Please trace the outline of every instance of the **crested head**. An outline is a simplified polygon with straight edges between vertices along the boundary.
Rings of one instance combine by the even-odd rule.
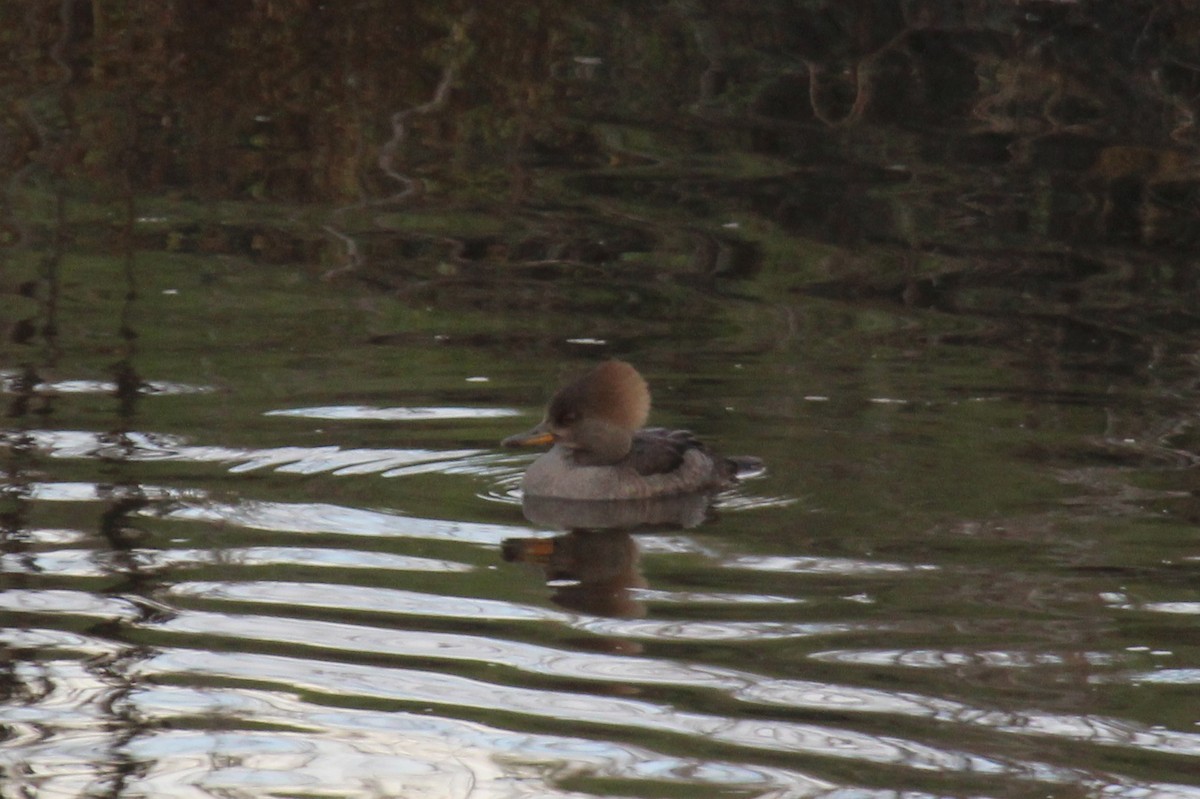
[[[569,426],[584,418],[600,419],[629,431],[634,431],[644,426],[649,416],[651,401],[647,384],[634,367],[622,361],[610,360],[600,364],[587,374],[557,392],[551,401],[547,415],[548,420],[557,425]]]

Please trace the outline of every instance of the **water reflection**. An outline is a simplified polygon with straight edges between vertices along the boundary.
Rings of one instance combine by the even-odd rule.
[[[725,565],[731,568],[788,573],[831,574],[882,574],[915,570],[924,571],[936,571],[937,567],[930,564],[903,564],[844,559],[803,556],[796,557],[782,556],[761,557],[755,556],[738,556],[728,560]]]
[[[158,380],[129,379],[128,375],[122,382],[79,379],[68,379],[30,383],[26,377],[12,372],[0,371],[0,393],[15,394],[26,392],[41,396],[50,396],[58,394],[91,394],[112,395],[122,390],[127,397],[132,394],[171,395],[205,394],[215,391],[215,387]]]
[[[536,525],[553,529],[577,531],[655,531],[693,528],[705,522],[709,517],[711,497],[704,493],[693,493],[645,500],[598,501],[594,500],[565,500],[545,497],[529,496],[522,497],[522,511],[526,518]]]
[[[507,538],[501,546],[505,561],[527,563],[540,567],[547,583],[555,588],[551,598],[559,606],[600,616],[635,618],[644,616],[646,612],[634,589],[646,588],[647,584],[638,567],[639,549],[630,531],[696,527],[707,518],[711,499],[706,493],[697,493],[643,500],[597,501],[566,500],[525,495],[522,500],[522,513],[535,525],[571,531],[551,538]]]
[[[6,591],[0,607],[36,619],[72,616],[89,620],[88,635],[104,640],[125,638],[129,627],[156,631],[156,635],[237,639],[263,645],[334,650],[356,659],[368,654],[416,660],[457,661],[497,665],[557,679],[601,681],[625,696],[658,684],[719,693],[738,703],[829,712],[907,716],[1010,735],[1048,737],[1185,757],[1200,756],[1196,737],[1098,716],[991,710],[930,695],[880,691],[646,658],[643,643],[795,640],[887,631],[871,624],[685,621],[648,618],[656,598],[640,570],[638,541],[644,536],[652,553],[705,552],[693,542],[660,530],[692,528],[706,520],[706,500],[603,508],[588,503],[529,503],[525,510],[531,522],[573,530],[555,538],[513,536],[516,527],[477,527],[473,540],[502,547],[511,558],[536,564],[556,590],[552,598],[566,613],[482,597],[454,596],[445,587],[430,593],[323,582],[240,580],[224,582],[174,579],[160,591],[152,586],[170,571],[205,563],[251,570],[260,565],[455,573],[473,571],[469,563],[391,554],[288,547],[248,547],[221,552],[135,549],[125,538],[151,513],[159,518],[191,521],[219,519],[252,529],[472,541],[471,526],[330,506],[252,502],[225,505],[201,496],[141,485],[110,490],[82,483],[32,487],[31,497],[64,501],[95,500],[123,510],[118,517],[124,547],[100,559],[85,550],[30,553],[1,561],[8,572],[53,574],[59,579],[122,574],[130,586],[115,603],[81,591]],[[403,704],[433,702],[450,694],[471,710],[545,716],[540,707],[549,700],[566,707],[572,722],[641,727],[647,713],[658,719],[648,728],[677,735],[702,736],[734,747],[829,755],[877,763],[1069,785],[1090,776],[1053,764],[989,757],[901,738],[779,720],[748,722],[734,713],[710,718],[655,704],[609,706],[589,698],[470,682],[418,673],[403,677],[392,668],[383,678],[384,695]],[[494,638],[411,630],[399,642],[384,629],[238,611],[271,606],[296,610],[328,610],[343,614],[489,622],[556,624],[592,635],[594,656]],[[164,638],[156,648],[131,647],[108,653],[94,678],[110,688],[105,701],[125,734],[110,741],[112,756],[103,779],[150,768],[129,758],[147,732],[132,720],[137,680],[116,679],[109,669],[171,652]],[[936,571],[929,565],[802,556],[728,556],[709,550],[716,563],[735,570],[862,578]],[[261,656],[217,662],[186,673],[291,684],[292,677],[255,670]],[[932,657],[915,652],[889,659],[883,652],[843,653],[812,656],[849,664],[931,663]],[[32,631],[22,642],[77,650],[91,646],[83,638],[59,639]],[[365,673],[352,684],[306,684],[323,692],[360,695]],[[58,546],[80,540],[77,533],[46,530],[32,540]],[[1010,668],[1016,659],[979,653],[976,666]],[[797,598],[745,595],[738,603],[797,604]],[[1032,653],[1030,666],[1061,665],[1050,655]],[[193,664],[209,660],[208,649],[180,657]],[[153,591],[173,603],[168,607],[139,596]],[[1111,662],[1098,654],[1091,665],[1103,667]],[[116,449],[134,461],[134,448]],[[236,609],[231,613],[211,611],[214,606]],[[333,672],[351,678],[340,664]]]
[[[449,674],[394,669],[382,670],[350,664],[326,662],[320,672],[313,672],[305,661],[282,657],[213,653],[201,658],[183,651],[165,651],[145,665],[144,675],[204,674],[250,682],[295,686],[329,696],[351,693],[395,703],[399,708],[408,703],[453,704],[477,710],[493,710],[569,721],[577,725],[610,724],[689,736],[699,735],[729,746],[815,754],[950,772],[967,771],[996,774],[1005,773],[1068,782],[1074,774],[1038,764],[1007,763],[888,736],[879,736],[792,722],[736,720],[679,711],[644,701],[555,691],[536,691],[493,683],[483,683]]]
[[[147,776],[149,786],[168,788],[191,777],[200,789],[246,783],[267,784],[278,790],[300,790],[301,786],[337,784],[371,795],[438,796],[477,796],[482,784],[501,784],[513,799],[577,796],[577,792],[560,788],[561,781],[577,776],[644,781],[649,784],[694,786],[696,790],[740,789],[777,792],[796,797],[824,795],[836,784],[786,769],[680,756],[639,746],[586,738],[528,733],[514,735],[507,729],[483,723],[410,712],[313,705],[297,697],[262,690],[218,691],[159,686],[143,695],[143,708],[148,717],[166,723],[172,720],[218,715],[252,719],[286,734],[245,731],[220,735],[167,728],[138,751],[158,764]],[[247,761],[244,752],[274,752],[275,758],[256,757]],[[304,754],[305,769],[297,769],[295,757]]]
[[[448,450],[365,448],[346,449],[336,445],[311,447],[287,446],[259,449],[240,449],[217,446],[195,445],[178,436],[130,431],[118,439],[86,431],[56,430],[30,430],[21,434],[27,446],[31,445],[52,458],[102,458],[133,461],[167,460],[194,463],[214,463],[226,465],[234,473],[270,468],[285,472],[312,474],[328,472],[338,475],[382,473],[385,478],[429,472],[453,474],[505,475],[511,473],[510,458],[482,450]],[[0,441],[7,442],[11,434],[2,432]]]
[[[514,409],[490,408],[420,407],[377,408],[362,406],[324,406],[326,407],[286,409],[268,411],[265,415],[317,419],[344,420],[400,421],[420,421],[454,419],[479,419],[517,416],[520,412]]]
[[[140,5],[72,1],[0,5],[5,106],[0,204],[0,388],[7,420],[0,434],[0,763],[6,795],[213,797],[318,794],[535,797],[711,795],[896,799],[954,796],[1197,797],[1195,548],[1197,207],[1195,9],[1185,3],[761,3],[730,10],[711,3],[554,5],[490,15],[423,3]],[[768,457],[763,493],[642,516],[515,507],[519,462],[492,449],[503,422],[569,365],[612,355],[654,365],[675,418]]]
[[[635,618],[644,616],[646,611],[631,589],[646,587],[646,581],[638,569],[638,548],[629,532],[609,530],[579,530],[550,538],[507,539],[503,543],[503,556],[506,561],[533,564],[542,570],[547,584],[553,587],[551,600],[564,608],[602,616]]]

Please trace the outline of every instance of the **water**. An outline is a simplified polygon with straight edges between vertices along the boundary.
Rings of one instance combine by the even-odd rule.
[[[838,11],[775,6],[736,16],[690,3],[656,6],[636,21],[618,8],[531,12],[508,19],[369,3],[307,12],[273,5],[184,17],[72,3],[4,10],[8,69],[0,389],[7,415],[0,441],[0,797],[402,796],[407,797],[1200,797],[1200,671],[1195,412],[1197,399],[1194,133],[1176,104],[1191,80],[1165,9],[1127,24],[1084,4],[900,13],[862,3],[859,29],[842,27]],[[625,530],[577,529],[561,508],[522,505],[518,477],[532,456],[499,448],[501,438],[531,426],[553,387],[614,354],[638,365],[655,391],[654,423],[692,429],[727,452],[762,456],[768,468],[705,506],[638,509]],[[1127,60],[1126,94],[1063,63],[1103,64],[1102,52]],[[868,66],[863,108],[840,65]],[[1036,87],[1069,73],[1052,97]]]

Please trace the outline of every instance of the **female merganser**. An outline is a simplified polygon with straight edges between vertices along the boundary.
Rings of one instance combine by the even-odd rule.
[[[530,431],[504,439],[502,445],[511,447],[553,444],[552,448],[535,460],[526,471],[521,484],[524,495],[579,500],[621,500],[650,498],[690,493],[711,493],[731,486],[739,475],[762,468],[760,460],[746,457],[728,458],[716,454],[687,431],[643,427],[650,411],[650,395],[646,382],[630,364],[611,359],[557,392],[550,401],[544,420]]]

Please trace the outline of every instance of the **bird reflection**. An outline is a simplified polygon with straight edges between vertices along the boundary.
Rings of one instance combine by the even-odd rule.
[[[540,526],[569,531],[552,538],[537,537],[506,539],[501,546],[505,561],[527,563],[541,568],[547,582],[555,588],[550,599],[562,607],[595,615],[637,619],[646,615],[646,607],[636,596],[636,590],[648,585],[639,568],[640,552],[631,532],[696,527],[708,517],[710,497],[702,493],[639,501],[581,501],[526,496],[521,507],[527,519]]]
[[[631,535],[624,530],[576,530],[553,538],[513,538],[503,542],[503,556],[506,561],[529,563],[541,567],[548,583],[554,586],[553,601],[562,607],[595,615],[636,618],[646,615],[644,605],[635,598],[630,589],[645,588],[646,582],[639,570],[639,550]]]

